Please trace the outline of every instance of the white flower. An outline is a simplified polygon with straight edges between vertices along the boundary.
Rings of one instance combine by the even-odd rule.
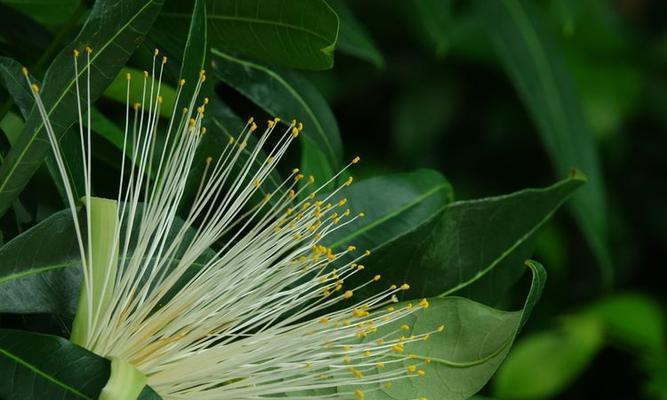
[[[84,164],[86,225],[77,222],[76,205],[57,140],[35,83],[31,87],[61,174],[75,222],[83,266],[82,294],[71,340],[100,355],[131,364],[147,378],[147,382],[165,399],[267,399],[287,392],[300,399],[365,398],[368,391],[411,375],[423,375],[420,364],[428,360],[416,361],[405,368],[383,368],[387,365],[412,359],[404,348],[410,342],[428,338],[428,334],[402,338],[400,330],[379,335],[377,329],[429,304],[424,299],[418,307],[392,308],[396,293],[409,287],[391,285],[375,296],[355,301],[354,291],[381,279],[377,276],[359,287],[343,288],[345,280],[364,268],[359,261],[369,254],[350,246],[339,252],[320,244],[325,236],[363,215],[352,216],[344,201],[329,203],[338,190],[352,182],[352,177],[334,192],[324,196],[314,182],[295,169],[279,188],[254,205],[250,202],[302,129],[302,124],[292,120],[285,130],[278,117],[269,121],[262,134],[251,117],[238,137],[230,138],[222,154],[208,158],[196,195],[181,226],[175,224],[197,148],[207,130],[201,125],[208,100],[195,104],[206,75],[201,71],[192,99],[179,99],[186,81],[181,81],[167,128],[158,130],[162,73],[166,56],[160,64],[156,50],[151,73],[146,72],[142,83],[143,105],[129,106],[131,75],[127,75],[127,111],[118,195],[115,201],[92,198],[90,107],[90,48],[86,48],[87,65],[82,71],[78,64],[79,52],[74,52],[79,125]],[[339,388],[330,394],[312,394],[309,390]],[[82,111],[81,86],[85,86],[87,110]],[[259,135],[254,149],[246,146],[251,135]]]

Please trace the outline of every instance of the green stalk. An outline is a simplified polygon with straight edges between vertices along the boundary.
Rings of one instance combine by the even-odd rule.
[[[99,400],[136,400],[139,396],[146,384],[147,379],[143,374],[130,364],[116,357],[111,357],[111,371],[110,378],[100,394]]]
[[[85,284],[82,285],[76,314],[70,339],[74,343],[84,347],[87,342],[89,321],[94,321],[99,313],[103,313],[109,305],[111,299],[118,266],[118,240],[114,240],[114,235],[118,224],[117,215],[117,202],[113,200],[91,197],[89,211],[90,217],[91,247],[88,257],[92,261],[88,268],[92,284],[92,295],[89,295]],[[92,307],[88,306],[89,298],[92,303]]]

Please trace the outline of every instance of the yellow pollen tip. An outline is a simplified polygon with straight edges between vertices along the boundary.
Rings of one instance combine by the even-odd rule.
[[[408,290],[410,289],[410,285],[406,283],[405,283],[400,286],[401,291],[402,290]]]
[[[352,161],[351,163],[353,164],[357,164],[360,160],[360,157],[358,156],[356,156]]]
[[[355,251],[356,250],[356,246],[352,245],[351,245],[349,246],[348,246],[347,250],[351,252],[351,251]]]
[[[149,74],[148,75],[148,71],[144,70],[143,72],[144,76],[144,78],[147,78]]]
[[[133,106],[134,110],[136,111],[140,109],[141,108],[141,104],[137,102],[138,103],[134,103]]]
[[[250,132],[254,132],[257,128],[257,127],[256,123],[252,122],[250,128]]]
[[[158,96],[157,99],[158,103],[161,104],[162,104],[163,100],[162,96]]]
[[[39,86],[36,84],[32,84],[31,87],[34,93],[38,93],[39,91]]]
[[[162,63],[163,65],[167,63],[167,59],[168,60],[166,56],[163,56],[162,61]]]
[[[26,67],[22,67],[21,70],[22,74],[27,77],[29,72],[28,73],[28,69]]]
[[[292,128],[292,132],[291,132],[293,137],[296,138],[299,136],[299,130],[296,128]]]
[[[91,54],[93,51],[93,49],[91,47],[87,46],[86,45],[85,50],[87,54]]]
[[[438,332],[443,332],[444,330],[444,325],[440,325],[437,329]]]
[[[343,298],[348,299],[352,297],[353,295],[353,291],[349,290],[348,289],[345,293],[344,291]]]
[[[181,87],[185,85],[186,81],[185,79],[181,79],[179,82],[179,84]]]
[[[428,308],[430,304],[427,299],[423,298],[419,303],[419,306],[423,308]]]
[[[206,134],[207,130],[207,128],[206,127],[202,127],[201,129],[201,133],[202,135]]]
[[[362,400],[365,399],[365,394],[361,389],[357,389],[356,391],[355,389],[355,396],[356,396],[358,400]]]
[[[154,51],[154,56],[158,56],[159,52],[159,49],[155,48]]]
[[[247,124],[252,124],[254,122],[254,118],[252,117],[250,117],[247,122]]]
[[[126,73],[126,80],[130,81],[131,79],[131,73]]]
[[[210,165],[212,161],[212,157],[208,156],[206,159],[206,164],[209,165]]]
[[[74,57],[78,57],[80,54],[79,50],[75,49],[73,51],[73,55]]]
[[[381,275],[379,273],[377,276],[376,274],[373,278],[373,281],[377,281],[376,282],[380,280],[381,279]]]
[[[346,181],[345,184],[346,186],[350,186],[351,185],[353,181],[353,177],[350,176]]]

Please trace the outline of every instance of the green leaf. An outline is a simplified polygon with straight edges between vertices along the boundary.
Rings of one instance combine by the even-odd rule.
[[[453,200],[453,190],[448,181],[436,171],[423,169],[409,173],[388,175],[370,178],[356,183],[342,190],[335,200],[346,198],[353,216],[363,211],[364,217],[342,227],[325,237],[326,245],[338,248],[349,245],[356,245],[361,252],[367,249],[375,252],[430,220],[443,210],[445,206]]]
[[[329,0],[328,2],[338,15],[340,22],[340,32],[338,40],[338,50],[366,61],[372,64],[378,68],[382,68],[386,65],[384,58],[361,22],[357,19],[344,0]]]
[[[0,250],[0,312],[11,313],[48,313],[68,315],[74,315],[82,276],[79,250],[70,210],[64,210],[54,214],[32,228],[5,244]]]
[[[303,139],[308,141],[323,153],[334,171],[340,170],[341,166],[342,145],[336,120],[326,102],[313,86],[301,76],[292,71],[275,68],[272,69],[257,63],[241,59],[213,48],[212,69],[215,76],[251,100],[270,114],[281,117],[285,122],[295,118],[304,123]],[[327,179],[330,177],[317,177],[321,179]]]
[[[494,396],[504,399],[530,399],[549,398],[558,394],[570,384],[585,370],[599,350],[603,342],[603,327],[599,320],[595,318],[578,316],[569,318],[558,329],[533,334],[522,339],[517,343],[505,362],[499,370],[494,381]]]
[[[405,294],[412,298],[450,295],[456,293],[490,304],[496,304],[505,292],[522,274],[522,263],[530,254],[528,244],[536,231],[584,181],[580,175],[573,176],[544,189],[528,189],[507,195],[468,201],[459,201],[451,203],[429,221],[386,243],[365,261],[370,274],[380,273],[390,281],[397,283],[408,282],[413,288]]]
[[[584,315],[591,315],[600,319],[605,325],[606,334],[616,342],[634,349],[638,349],[647,354],[656,354],[665,350],[665,318],[663,309],[656,301],[641,293],[617,294],[601,300],[584,311]]]
[[[368,336],[367,340],[372,340],[395,331],[402,331],[399,325],[406,324],[411,328],[404,335],[417,335],[432,331],[440,325],[444,325],[444,332],[432,334],[428,340],[405,344],[405,353],[415,357],[399,363],[386,363],[383,372],[415,364],[425,371],[425,377],[415,376],[395,382],[390,388],[380,385],[366,389],[366,400],[407,400],[422,397],[441,400],[461,400],[470,397],[482,388],[495,372],[509,351],[514,340],[541,294],[547,276],[543,267],[537,263],[530,261],[526,263],[533,273],[531,289],[522,310],[513,312],[500,311],[460,297],[452,297],[431,299],[429,307],[379,329],[377,333]],[[431,361],[427,364],[423,363],[427,360]]]
[[[303,140],[301,144],[301,162],[300,167],[303,173],[309,175],[314,176],[319,184],[324,185],[330,178],[334,176],[337,171],[335,171],[323,152],[311,142],[307,140]],[[327,185],[322,188],[323,191],[331,191],[335,189],[337,181],[333,180]],[[309,194],[305,191],[302,195],[305,197]],[[305,181],[301,181],[300,184],[305,184]]]
[[[88,46],[94,48],[91,57],[92,76],[91,83],[91,100],[96,99],[113,79],[152,24],[162,4],[162,0],[150,0],[143,2],[124,0],[97,1],[88,17],[87,21],[76,39],[61,52],[52,63],[46,74],[41,95],[57,136],[61,137],[77,118],[76,97],[74,91],[75,80],[72,55],[73,49]],[[42,130],[43,124],[38,113],[34,109],[19,140],[10,152],[0,168],[0,213],[4,212],[21,191],[49,151],[49,145]],[[82,53],[81,62],[87,57]],[[84,75],[84,71],[79,71],[80,75]]]
[[[206,5],[204,0],[195,0],[195,4],[192,13],[189,30],[186,43],[183,52],[183,60],[181,64],[180,77],[191,83],[185,85],[180,96],[187,101],[192,98],[200,71],[205,69],[206,60],[209,50],[207,32],[207,24]]]
[[[23,331],[0,329],[0,372],[0,397],[8,399],[36,400],[49,399],[97,399],[110,374],[110,362],[62,338]]]
[[[570,75],[555,44],[551,33],[544,28],[544,23],[529,2],[516,0],[478,2],[484,14],[489,35],[506,71],[520,95],[526,107],[530,111],[547,150],[558,173],[565,174],[572,166],[581,169],[589,178],[589,185],[573,197],[572,210],[583,234],[597,258],[602,271],[603,284],[609,286],[614,278],[606,238],[607,234],[606,207],[603,183],[596,146],[591,132],[584,118],[581,105]]]
[[[233,51],[239,51],[266,61],[292,67],[318,70],[331,68],[333,64],[333,55],[338,35],[339,23],[337,15],[324,0],[299,0],[293,1],[271,0],[210,0],[208,4],[208,16],[211,29],[211,38],[212,46]],[[174,14],[176,18],[183,17],[179,14]]]

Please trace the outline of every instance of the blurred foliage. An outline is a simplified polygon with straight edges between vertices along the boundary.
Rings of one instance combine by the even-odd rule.
[[[364,161],[354,171],[367,189],[349,189],[370,216],[367,229],[375,232],[376,263],[405,260],[441,277],[421,284],[426,294],[438,294],[455,287],[456,280],[442,272],[456,264],[472,276],[489,264],[508,277],[498,285],[467,288],[464,294],[505,309],[521,303],[526,291],[506,291],[522,274],[502,266],[533,254],[545,263],[551,280],[514,350],[479,399],[614,398],[667,398],[667,353],[665,349],[665,298],[661,267],[667,254],[667,73],[667,3],[655,0],[482,0],[334,1],[286,2],[262,0],[207,0],[210,56],[205,67],[220,84],[206,88],[222,101],[208,123],[216,136],[204,142],[205,151],[215,151],[241,123],[237,116],[299,115],[306,125],[306,138],[290,161],[322,179],[332,178],[345,161],[360,153]],[[24,1],[0,0],[0,48],[2,88],[0,92],[0,182],[25,189],[0,198],[1,206],[9,209],[0,220],[0,243],[15,237],[64,207],[49,162],[40,164],[47,148],[20,138],[37,123],[16,95],[22,88],[11,82],[11,58],[28,67],[35,78],[50,87],[48,71],[66,68],[50,60],[69,56],[62,47],[74,39],[91,12],[91,3],[74,0]],[[92,116],[97,149],[95,163],[101,180],[113,181],[122,140],[126,72],[140,77],[157,46],[177,61],[196,57],[184,50],[193,2],[167,1],[143,42],[127,36],[117,44],[136,49],[126,66],[119,50],[100,66],[109,78],[97,88],[101,98]],[[520,201],[523,191],[506,198],[496,196],[526,187],[544,187],[569,175],[571,168],[579,168],[589,181],[571,204],[571,211],[547,220],[571,191],[552,196],[539,211]],[[52,332],[63,329],[61,321],[35,321],[2,314],[0,323]],[[445,242],[421,248],[418,257],[393,242],[408,235],[416,244],[435,235]],[[74,114],[70,103],[57,109],[65,144]],[[173,103],[179,71],[166,69],[171,85],[163,87],[165,104]],[[296,38],[281,25],[282,12],[295,24],[307,21]],[[438,255],[466,235],[470,248]],[[495,241],[489,246],[475,242],[479,232],[491,232]],[[15,161],[18,148],[30,149],[30,163]],[[112,184],[95,187],[100,196],[113,193]],[[97,47],[111,39],[97,35]],[[255,24],[243,15],[257,12]],[[415,199],[429,200],[414,210]],[[131,102],[137,101],[141,93],[131,93]]]

